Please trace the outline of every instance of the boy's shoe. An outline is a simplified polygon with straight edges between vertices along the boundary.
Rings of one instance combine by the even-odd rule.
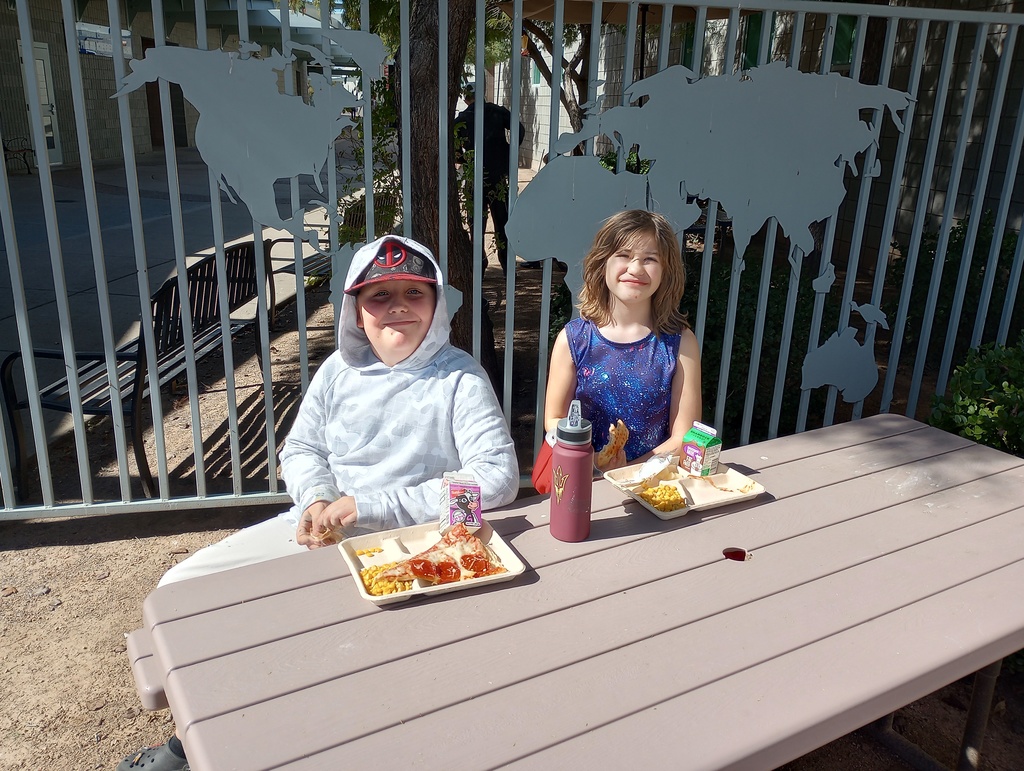
[[[131,771],[135,770],[144,771],[189,771],[189,766],[187,760],[178,756],[170,750],[166,743],[161,745],[141,749],[124,758],[115,771]]]

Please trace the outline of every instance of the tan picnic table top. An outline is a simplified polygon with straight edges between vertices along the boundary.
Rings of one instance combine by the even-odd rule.
[[[354,764],[401,768],[775,768],[1024,647],[1024,461],[904,418],[883,415],[725,451],[723,461],[762,483],[768,492],[753,500],[662,522],[603,480],[595,485],[592,537],[577,545],[558,542],[547,531],[547,499],[522,500],[485,516],[529,567],[511,582],[380,607],[361,599],[337,549],[324,549],[158,588],[145,602],[142,652],[134,665],[164,689],[194,770],[342,768]],[[722,549],[739,546],[754,555],[743,563],[723,558]]]

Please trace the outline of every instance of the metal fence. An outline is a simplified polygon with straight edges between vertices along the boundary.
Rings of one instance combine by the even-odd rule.
[[[979,1],[976,11],[820,2],[710,2],[699,6],[593,3],[579,20],[560,2],[541,12],[528,0],[503,4],[510,16],[504,32],[484,32],[485,3],[475,3],[474,35],[507,35],[510,57],[493,69],[492,98],[512,107],[512,136],[523,123],[528,140],[513,156],[508,241],[521,258],[544,264],[540,272],[512,266],[500,287],[482,270],[486,235],[481,176],[451,177],[448,36],[438,39],[439,158],[416,157],[408,132],[397,131],[394,153],[375,168],[373,105],[333,83],[332,72],[355,73],[367,98],[385,73],[373,40],[341,30],[327,13],[311,28],[283,4],[182,5],[18,1],[0,22],[18,38],[23,89],[0,87],[4,140],[24,132],[35,151],[31,175],[11,160],[0,173],[0,219],[9,282],[0,283],[0,350],[13,358],[14,396],[25,408],[1,413],[0,482],[5,519],[286,501],[274,458],[292,411],[318,361],[306,325],[310,272],[343,274],[353,247],[340,239],[355,226],[373,235],[393,227],[413,237],[412,163],[436,164],[440,204],[455,185],[467,185],[477,206],[464,220],[477,256],[461,297],[473,317],[472,353],[485,354],[484,315],[498,328],[499,391],[525,467],[538,445],[550,332],[569,317],[574,269],[604,212],[600,190],[677,215],[689,277],[684,304],[702,347],[705,417],[734,445],[891,410],[922,418],[968,349],[989,342],[1015,344],[1024,322],[1017,298],[1024,255],[1020,235],[1024,196],[1018,173],[1024,135],[1024,49],[1017,36],[1024,17]],[[133,339],[146,351],[148,383],[161,378],[150,297],[169,275],[186,298],[191,256],[206,250],[217,263],[220,307],[229,306],[225,243],[252,241],[258,296],[245,322],[264,332],[242,362],[225,313],[213,355],[184,344],[177,393],[151,388],[138,414],[116,408],[99,420],[85,413],[82,353],[96,350],[102,376],[117,381]],[[570,62],[587,86],[567,98],[585,107],[583,121],[566,127],[563,100],[552,98],[543,69],[568,90]],[[155,497],[144,495],[130,451],[139,414],[157,486]],[[109,57],[87,53],[82,21],[113,30]],[[412,9],[402,0],[397,72],[409,72]],[[393,79],[398,126],[411,126],[409,77]],[[48,384],[66,377],[67,416],[46,408]],[[295,321],[271,331],[270,285],[275,287],[278,313],[290,301]],[[189,458],[168,458],[169,431],[190,435]],[[338,135],[337,115],[351,116],[351,128],[318,156],[314,138]],[[522,55],[524,26],[536,49],[551,38],[541,66]],[[440,217],[437,254],[446,270],[449,220]],[[286,375],[276,351],[286,333],[296,353]],[[195,309],[183,302],[180,325],[191,342]],[[29,444],[15,462],[13,414]],[[211,423],[202,403],[217,398],[226,417]],[[133,63],[128,64],[118,31],[130,28]],[[55,367],[30,353],[42,347],[57,350]],[[484,46],[476,46],[476,81],[484,83]],[[593,184],[565,193],[568,173]],[[441,20],[465,6],[441,1]],[[209,361],[223,362],[214,379],[202,374]],[[399,217],[382,216],[389,200],[398,201]],[[592,30],[587,57],[572,57]],[[829,186],[836,206],[812,194]],[[170,151],[174,136],[193,147]],[[310,230],[319,233],[319,254],[310,245]],[[242,365],[257,373],[240,385]]]

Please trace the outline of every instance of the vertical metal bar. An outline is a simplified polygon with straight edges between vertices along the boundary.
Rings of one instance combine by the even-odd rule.
[[[658,47],[658,60],[657,69],[659,72],[668,67],[669,50],[670,46],[674,6],[666,3],[662,7],[662,21],[660,27],[660,33]]]
[[[1009,72],[1012,57],[1005,55],[1000,61],[994,90],[985,120],[987,124],[972,201],[959,272],[952,305],[950,309],[945,343],[935,389],[937,395],[945,392],[965,296],[967,281],[972,268],[974,248],[983,215],[985,191],[987,187]],[[993,230],[992,245],[994,254],[998,255],[998,247],[1002,228]],[[979,37],[984,31],[987,38],[988,25],[979,25]],[[1003,200],[999,212],[1005,211],[1010,201]],[[980,70],[983,51],[979,51],[978,65]],[[985,41],[979,41],[983,47]]]
[[[368,243],[376,238],[374,190],[373,141],[372,110],[372,98],[364,107],[362,115],[364,138],[363,144],[364,156],[364,201],[366,209],[366,238]],[[360,0],[360,25],[368,34],[370,29],[370,23],[369,0]],[[363,68],[362,73],[362,92],[365,100],[372,93],[372,80],[370,74]],[[329,8],[327,13],[329,17]]]
[[[703,343],[708,302],[718,206],[718,201],[709,200],[707,206],[700,286],[698,301],[697,317],[694,329],[699,348],[703,349]],[[687,66],[695,75],[700,76],[703,69],[703,42],[706,34],[707,10],[706,6],[698,6],[697,10],[694,31],[694,42],[691,60]],[[681,51],[680,58],[681,62],[685,52]],[[720,419],[716,424],[721,427]]]
[[[589,64],[589,72],[588,89],[586,102],[595,106],[590,109],[591,115],[600,112],[598,90],[601,82],[599,78],[600,54],[601,42],[603,38],[601,21],[602,5],[602,0],[595,0],[592,4],[591,27],[590,25],[591,45]],[[589,138],[585,143],[587,155],[595,154],[596,138]]]
[[[447,83],[448,51],[447,21],[449,16],[448,0],[438,0],[438,76],[439,142],[438,162],[439,166],[438,233],[439,231],[438,258],[442,272],[447,282],[448,272],[448,200],[449,192],[448,161],[448,147],[449,125]]]
[[[694,34],[694,42],[691,61],[689,67],[692,72],[699,77],[702,77],[704,73],[704,43],[707,32],[707,6],[702,5],[697,7]]]
[[[1007,340],[1009,325],[1013,313],[1022,272],[1024,265],[1024,231],[1018,233],[1016,249],[1010,274],[1008,281],[999,330],[996,341],[999,345],[1005,345]]]
[[[237,402],[237,391],[235,383],[235,369],[231,339],[231,327],[229,315],[225,310],[229,307],[222,204],[219,185],[215,173],[208,168],[208,183],[214,239],[216,268],[218,277],[218,302],[222,312],[220,321],[225,380],[225,395],[228,411],[228,435],[231,454],[232,486],[234,495],[242,495],[241,470]],[[196,45],[199,50],[207,50],[205,0],[196,0],[194,7],[196,15]]]
[[[140,335],[139,346],[145,348],[147,365],[146,376],[150,384],[159,383],[159,378],[153,321],[147,252],[145,242],[140,193],[128,93],[117,96],[117,104],[131,222],[140,308]],[[160,497],[166,500],[169,496],[169,481],[165,459],[167,456],[162,401],[159,397],[159,389],[151,386],[150,391],[151,415],[154,433],[155,454],[157,459],[157,480]],[[122,46],[114,46],[112,51],[115,82],[122,83],[126,75]],[[108,16],[112,30],[122,30],[119,0],[107,0]]]
[[[895,326],[891,337],[890,352],[879,412],[887,412],[891,403],[906,324],[906,319],[927,210],[927,204],[931,191],[931,181],[935,166],[935,159],[941,135],[945,102],[948,92],[952,61],[959,29],[959,22],[948,22],[945,49],[936,89],[936,97],[920,182],[910,243],[905,259],[905,270]],[[942,258],[937,252],[936,260]]]
[[[106,370],[110,391],[111,414],[122,502],[131,501],[131,493],[128,466],[125,428],[114,347],[114,336],[111,312],[109,287],[104,256],[88,127],[85,117],[86,110],[81,68],[77,47],[77,35],[74,25],[75,13],[71,0],[62,0],[62,10],[72,98],[76,120],[76,138],[78,142],[94,272]],[[86,499],[84,503],[92,503],[91,499]]]
[[[927,20],[918,21],[914,53],[907,90],[911,97],[903,118],[903,130],[900,136],[893,161],[885,215],[882,227],[871,295],[871,304],[878,308],[881,302],[886,269],[891,248],[891,242],[899,201],[899,192],[902,186],[915,109],[918,101],[917,96],[927,44],[929,27]],[[865,346],[873,351],[877,321],[867,321],[865,333]],[[863,399],[854,404],[852,419],[860,419],[863,409]],[[883,397],[879,412],[888,412],[888,404]],[[890,29],[898,26],[898,22],[890,20]]]
[[[821,326],[827,289],[825,292],[815,292],[811,321],[808,336],[807,353],[818,349],[821,336]],[[819,74],[826,75],[831,71],[832,59],[838,14],[829,14],[825,38],[823,44],[823,53],[819,68]],[[823,275],[831,263],[831,259],[836,229],[836,214],[827,218],[826,231],[821,249],[818,276]],[[796,426],[797,433],[805,430],[811,390],[801,389]],[[856,277],[855,267],[853,274],[847,273],[847,286],[853,287]],[[781,392],[777,392],[777,396],[781,399]],[[830,392],[835,389],[830,386]]]
[[[410,56],[409,51],[410,29],[410,0],[400,0],[400,38],[402,42],[400,54],[401,62],[401,77],[400,81],[401,99],[401,148],[403,211],[403,234],[407,237],[413,237],[412,226],[411,155],[411,145],[409,128],[411,119],[410,108],[411,95],[410,90]]]
[[[0,442],[0,488],[3,494],[3,509],[14,509],[16,505],[14,482],[11,460],[6,439],[8,429],[5,418],[5,410],[0,410],[0,436],[5,436],[5,441]],[[9,194],[5,163],[0,175],[0,209],[4,202],[9,200]]]
[[[758,63],[762,64],[770,61],[770,53],[769,49],[771,41],[771,32],[776,20],[776,16],[775,12],[764,11],[761,15],[761,26],[758,50]]]
[[[721,428],[724,424],[724,414],[727,397],[732,351],[735,334],[736,320],[741,275],[746,266],[742,254],[734,251],[732,265],[725,329],[723,335],[723,345],[720,369],[715,417],[715,425]]]
[[[188,390],[191,414],[197,497],[206,497],[206,485],[202,439],[202,427],[198,396],[196,362],[193,340],[194,333],[191,309],[188,301],[187,272],[180,191],[174,143],[174,134],[168,82],[160,77],[158,85],[163,134],[165,141],[165,159],[172,230],[172,239],[176,260],[179,295],[183,300],[180,305],[183,334],[185,339],[185,353]],[[155,0],[153,7],[154,38],[157,48],[165,45],[166,34],[163,17],[162,0]],[[151,381],[150,395],[153,402],[160,398],[159,381]],[[157,458],[162,465],[166,458]]]
[[[536,416],[534,442],[535,449],[539,449],[544,433],[544,399],[548,371],[549,333],[553,259],[543,260],[541,311],[539,323],[538,344],[538,388],[536,396]],[[556,0],[555,6],[553,44],[551,75],[551,103],[549,107],[549,152],[553,152],[558,137],[560,96],[561,92],[564,21],[564,0]]]
[[[626,33],[624,56],[621,105],[627,105],[626,91],[634,81],[635,70],[638,5],[637,3],[630,3],[627,10]],[[620,155],[620,160],[623,153],[628,152],[628,148],[622,148]]]
[[[767,223],[767,235],[762,260],[762,267],[755,319],[742,418],[740,444],[744,445],[749,443],[751,425],[761,357],[769,290],[773,265],[777,228],[777,220],[771,216]]]
[[[31,352],[32,347],[27,305],[25,294],[12,205],[5,162],[0,168],[0,230],[2,230],[10,278],[16,325],[21,351]],[[5,508],[15,508],[14,482],[6,438],[8,430],[14,432],[14,426],[5,426],[4,410],[0,410],[0,458],[0,481],[3,485]],[[30,359],[25,359],[25,377],[29,400],[35,411],[39,412],[38,386],[35,370]],[[39,422],[33,421],[33,425],[41,425],[41,414]],[[23,456],[21,463],[28,462]]]
[[[63,350],[65,370],[68,374],[69,395],[72,405],[81,404],[80,390],[76,375],[77,369],[67,286],[64,271],[51,171],[48,163],[37,163],[48,242],[51,269],[53,273],[56,306]],[[41,109],[38,98],[38,80],[34,64],[33,38],[28,3],[18,0],[17,13],[22,49],[23,71],[34,147],[43,149],[47,147],[43,131]],[[36,446],[36,454],[44,503],[53,506],[53,488],[49,463],[48,442],[38,399],[38,386],[31,349],[23,349],[23,353]],[[92,500],[92,484],[82,411],[74,409],[72,413],[80,481],[85,499]]]
[[[866,154],[861,174],[855,218],[840,306],[838,329],[840,333],[849,325],[850,310],[858,272],[860,255],[866,223],[867,208],[874,177],[881,126],[885,118],[884,109],[874,109],[868,124],[874,138]],[[868,16],[862,15],[858,19],[855,35],[855,47],[850,75],[853,82],[859,82],[863,54],[864,40]],[[895,25],[890,22],[887,27],[879,78],[879,86],[887,87],[892,66]],[[833,384],[828,389],[823,425],[832,425],[838,390]]]
[[[260,343],[262,347],[262,371],[264,406],[266,418],[265,427],[269,482],[271,491],[277,491],[277,471],[276,438],[273,385],[270,368],[269,331],[269,317],[264,289],[267,279],[265,266],[263,259],[258,257],[255,261],[257,284],[257,316],[256,323],[267,333],[260,335]],[[258,255],[262,254],[263,224],[253,219],[252,228],[254,243]],[[238,11],[240,28],[245,25],[245,37],[240,36],[240,41],[249,41],[248,17],[246,9],[240,5]],[[282,16],[282,32],[287,24],[287,5]],[[289,79],[289,71],[286,67],[282,74],[285,81]],[[200,469],[200,463],[197,457],[196,469]]]
[[[932,275],[922,325],[907,404],[907,416],[913,416],[916,412],[917,402],[930,342],[935,311],[956,205],[967,145],[972,126],[972,120],[981,68],[988,25],[982,24],[977,27],[967,92],[964,97],[963,108],[954,154],[950,179],[948,184],[938,243],[932,268]],[[941,122],[943,115],[939,114],[932,119]],[[947,339],[946,343],[951,346],[953,339]]]
[[[804,254],[790,239],[790,249],[788,257],[790,272],[783,326],[777,362],[776,376],[769,420],[768,438],[777,437],[781,411],[781,406],[792,338],[793,323],[799,291],[799,284]],[[804,24],[804,14],[801,12],[796,15],[795,29],[790,48],[790,66],[796,68],[799,62]]]
[[[789,63],[794,69],[799,69],[800,63],[800,52],[802,48],[802,41],[805,23],[805,14],[802,10],[795,14],[792,36],[791,49]]]
[[[709,296],[712,260],[716,238],[716,226],[718,207],[718,202],[714,200],[708,200],[706,207],[706,219],[703,246],[697,316],[694,332],[697,338],[699,348],[703,349],[703,341]],[[721,251],[718,258],[722,258]]]
[[[807,352],[809,353],[818,348],[821,337],[821,326],[826,292],[815,292],[811,321],[809,329]],[[836,216],[827,217],[826,230],[820,256],[818,276],[822,276],[830,264],[836,229]],[[796,428],[797,433],[805,430],[809,404],[810,390],[801,389]],[[777,396],[781,399],[782,393],[777,391]]]
[[[778,435],[781,407],[781,395],[783,391],[791,341],[799,286],[803,255],[802,251],[797,246],[791,246],[789,260],[791,267],[789,285],[776,375],[775,390],[769,424],[768,438],[774,438]]]
[[[514,0],[513,13],[510,110],[511,114],[509,164],[510,176],[509,180],[508,203],[510,215],[514,208],[518,193],[519,171],[519,142],[522,56],[515,55],[515,48],[522,35],[522,0]],[[509,248],[508,255],[509,262],[505,288],[505,339],[503,387],[503,410],[506,423],[512,425],[512,377],[513,369],[516,295],[515,289],[517,257]]]
[[[732,7],[729,11],[729,17],[726,38],[726,49],[723,67],[723,74],[732,74],[738,71],[737,56],[739,25],[739,7]]]
[[[774,265],[775,246],[778,226],[776,217],[770,217],[766,224],[766,239],[762,259],[762,268],[755,319],[755,325],[749,362],[748,374],[741,428],[740,445],[749,444],[751,426],[760,365],[771,276]],[[756,67],[764,64],[767,57],[767,45],[759,45],[756,61]],[[767,25],[762,24],[762,40]]]
[[[1012,198],[1012,191],[1017,179],[1017,173],[1024,145],[1024,93],[1019,99],[1014,131],[1009,150],[1008,163],[1004,173],[1004,181],[1002,191],[999,198],[1001,202],[994,225],[991,246],[985,270],[985,278],[979,303],[970,347],[978,347],[981,343],[991,298],[991,294],[1007,219],[1008,211]],[[1014,45],[1019,27],[1015,25],[1008,28],[1007,41],[1003,49],[1005,58],[1012,61]],[[1002,338],[996,341],[1001,345],[1005,344],[1005,329]],[[1007,287],[1006,300],[1010,299],[1011,288]],[[1022,240],[1018,232],[1018,243]]]
[[[822,43],[822,58],[820,64],[820,72],[824,74],[830,72],[834,50],[837,22],[838,24],[838,14],[830,12],[827,16],[827,23],[825,32]]]
[[[296,296],[299,300],[296,311],[299,346],[300,381],[302,393],[307,391],[310,379],[309,370],[308,333],[305,322],[306,313],[303,246],[299,238],[295,238],[292,243],[296,268]],[[341,273],[342,265],[336,264],[340,250],[340,236],[337,224],[338,203],[337,138],[331,139],[329,160],[327,167],[327,201],[328,253],[331,257],[331,273]],[[328,60],[332,61],[332,40],[324,34],[321,38],[320,49]],[[325,34],[331,27],[330,7],[327,13],[321,13],[321,29]],[[329,85],[333,86],[333,72],[327,74]],[[368,94],[361,90],[361,97],[369,104]],[[344,276],[339,275],[340,284],[344,284]],[[336,315],[341,309],[339,299]],[[333,329],[336,333],[339,325],[334,325]]]
[[[472,352],[475,359],[480,360],[482,328],[481,314],[482,306],[482,280],[488,262],[484,239],[483,215],[484,205],[483,180],[484,164],[484,148],[483,144],[486,91],[486,72],[484,67],[485,6],[484,0],[476,0],[475,86],[474,117],[474,164],[472,227],[473,238],[472,285],[472,315],[473,321]],[[495,241],[501,236],[495,227]],[[510,144],[510,150],[517,145],[513,140]]]

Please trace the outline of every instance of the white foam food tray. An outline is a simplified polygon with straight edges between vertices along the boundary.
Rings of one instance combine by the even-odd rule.
[[[691,476],[676,466],[670,467],[660,474],[657,479],[648,480],[648,484],[675,486],[686,503],[683,507],[670,511],[660,511],[639,495],[643,487],[638,484],[627,484],[624,480],[636,480],[639,471],[640,463],[606,472],[603,476],[620,490],[634,499],[660,519],[673,519],[697,510],[705,510],[751,499],[765,492],[764,486],[724,464],[719,464],[718,473],[704,477]]]
[[[377,596],[369,593],[361,579],[360,570],[369,566],[400,562],[429,548],[439,541],[441,536],[436,522],[345,538],[338,546],[344,559],[347,563],[357,589],[363,598],[377,605],[381,605],[404,601],[416,596],[447,593],[510,580],[523,573],[526,567],[518,556],[485,520],[483,527],[473,534],[487,546],[499,560],[507,572],[443,584],[432,584],[417,578],[410,589],[392,594]],[[371,554],[356,554],[369,549],[382,549]]]

